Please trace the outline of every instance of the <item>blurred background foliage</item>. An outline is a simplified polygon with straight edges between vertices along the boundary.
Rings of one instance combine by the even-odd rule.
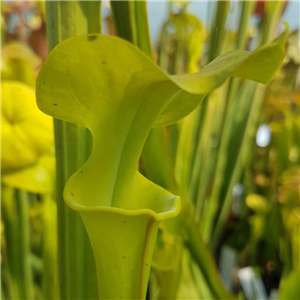
[[[282,67],[270,84],[265,86],[241,79],[230,79],[221,87],[206,97],[199,108],[180,122],[165,128],[152,130],[141,157],[140,169],[143,174],[160,185],[181,195],[183,200],[183,214],[191,215],[197,227],[196,233],[177,234],[183,229],[169,222],[161,226],[153,259],[152,269],[147,298],[152,299],[228,299],[217,286],[218,276],[213,272],[216,265],[224,285],[231,293],[247,299],[296,299],[300,294],[299,250],[300,246],[300,120],[299,111],[300,99],[299,70],[300,60],[299,29],[290,33],[286,49],[286,56]],[[5,2],[1,1],[1,96],[1,127],[2,133],[1,176],[1,299],[58,299],[63,276],[69,276],[72,299],[93,299],[97,297],[94,269],[84,269],[75,248],[57,249],[57,239],[64,230],[76,230],[71,226],[76,224],[72,216],[57,235],[57,203],[55,181],[55,156],[52,120],[38,111],[35,105],[34,87],[37,73],[47,55],[46,16],[45,3],[41,1],[23,2]],[[209,24],[205,24],[189,10],[189,1],[170,1],[164,23],[160,31],[156,49],[151,49],[151,54],[161,68],[170,74],[195,73],[221,53],[239,48],[251,50],[272,40],[280,34],[282,14],[291,3],[282,1],[239,2],[235,8],[239,10],[236,30],[227,27],[227,19],[233,4],[229,1],[211,2],[209,8]],[[103,20],[109,34],[120,34],[120,18],[118,19],[118,1],[111,4],[113,13]],[[66,272],[58,281],[59,251],[74,252],[77,266],[65,265]],[[197,251],[198,239],[207,246]],[[80,282],[89,286],[77,293]],[[90,251],[88,243],[82,251]],[[84,246],[88,239],[81,239]],[[110,9],[106,1],[106,9]]]

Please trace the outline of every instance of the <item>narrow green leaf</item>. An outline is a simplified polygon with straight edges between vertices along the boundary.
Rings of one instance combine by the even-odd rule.
[[[146,1],[133,1],[133,2],[135,6],[135,21],[137,30],[136,31],[137,41],[137,45],[141,51],[148,55],[151,59],[153,55],[149,29],[148,22],[147,5]]]
[[[72,173],[80,167],[86,160],[90,153],[90,137],[86,129],[80,127],[74,124],[67,123],[54,119],[55,135],[55,139],[57,182],[56,190],[57,194],[58,238],[58,278],[59,294],[61,299],[94,299],[98,297],[97,292],[96,274],[94,257],[87,234],[79,213],[75,212],[68,208],[63,199],[63,189],[66,182]],[[101,28],[101,7],[100,1],[46,1],[47,30],[49,50],[52,50],[58,43],[70,37],[82,34],[99,32]]]
[[[135,22],[135,5],[134,1],[110,1],[113,17],[116,32],[118,36],[136,45],[137,41]]]

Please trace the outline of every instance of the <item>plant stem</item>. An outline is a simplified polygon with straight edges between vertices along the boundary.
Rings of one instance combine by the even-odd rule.
[[[3,220],[5,228],[5,236],[7,261],[6,278],[10,285],[8,293],[11,297],[11,299],[35,299],[34,290],[31,260],[30,241],[29,234],[30,230],[29,225],[29,200],[30,194],[24,191],[19,190],[4,186],[2,186],[3,191],[1,204]]]
[[[215,17],[215,22],[212,24],[210,40],[209,41],[209,62],[213,60],[215,58],[222,53],[226,34],[226,29],[225,27],[228,14],[228,12],[230,5],[230,1],[219,1],[217,4],[217,9]]]
[[[185,227],[186,244],[194,259],[198,265],[205,280],[211,291],[215,297],[214,299],[234,299],[235,297],[228,292],[223,285],[220,278],[216,267],[210,252],[206,246],[200,234],[199,234],[197,226],[192,217],[190,217]]]
[[[118,36],[134,44],[138,43],[137,42],[136,30],[135,19],[135,6],[134,1],[112,1],[110,2],[113,15],[113,19],[117,36]]]
[[[212,247],[216,249],[223,227],[228,217],[232,201],[232,190],[234,185],[238,182],[246,163],[246,155],[251,147],[258,126],[258,122],[263,101],[263,95],[262,88],[257,89],[257,84],[252,89],[254,100],[249,106],[245,105],[242,110],[232,110],[239,111],[242,116],[249,121],[243,126],[235,124],[233,120],[235,118],[233,114],[226,114],[228,120],[224,120],[229,124],[224,124],[223,129],[222,140],[220,148],[216,173],[216,177],[214,186],[210,201],[211,209],[208,213],[207,220],[210,225],[206,227],[204,235],[207,241],[212,236]],[[262,33],[261,43],[264,44],[270,41],[273,37],[275,29],[275,25],[278,21],[278,15],[280,14],[283,4],[279,5],[279,1],[272,3],[268,3],[269,9]],[[245,128],[240,135],[242,137],[238,143],[240,146],[237,158],[232,161],[230,159],[230,151],[229,144],[233,143],[232,134],[234,128]],[[239,80],[233,80],[232,90],[229,90],[229,105],[235,102],[235,98],[240,99],[247,97],[247,88],[251,88],[252,82],[247,82],[242,91],[245,96],[241,95],[237,98],[237,85]],[[224,201],[220,202],[221,190],[225,183],[225,167],[230,164],[232,170],[226,188]],[[243,12],[241,18],[245,16],[248,18],[253,7],[245,2]],[[239,34],[238,41],[238,46],[245,42],[245,37]],[[213,216],[210,215],[211,210],[214,211]],[[215,231],[213,228],[215,222]],[[246,30],[243,30],[245,35]],[[250,115],[248,112],[250,109]]]
[[[19,255],[19,247],[15,247],[18,243],[18,228],[16,208],[15,194],[13,188],[8,187],[3,185],[1,188],[1,215],[5,229],[4,233],[5,235],[6,254],[7,259],[5,260],[7,263],[7,273],[3,265],[3,279],[7,278],[11,283],[9,287],[9,293],[6,294],[11,295],[11,299],[18,299],[20,294],[19,281],[18,259]]]
[[[240,3],[239,3],[242,7],[242,11],[239,24],[238,37],[237,35],[236,48],[239,49],[246,49],[247,44],[249,36],[248,33],[248,28],[249,20],[253,12],[254,7],[255,3],[254,1],[245,1]]]
[[[89,155],[88,147],[82,149],[82,145],[86,145],[90,144],[88,134],[86,129],[79,128],[78,126],[58,120],[54,120],[57,175],[57,200],[58,222],[58,257],[59,291],[61,299],[80,299],[97,298],[97,291],[94,259],[89,241],[83,224],[79,214],[67,207],[63,200],[63,190],[66,182],[69,178],[79,167],[83,165]],[[100,17],[100,1],[48,1],[46,4],[49,50],[53,49],[58,43],[70,37],[87,33],[99,33],[101,28]],[[87,277],[86,274],[88,268],[91,271]]]
[[[52,3],[48,2],[46,2],[46,7],[47,27],[48,48],[50,52],[61,40],[60,31],[60,27],[58,24],[58,22],[60,18],[60,13],[59,2],[57,1],[53,1]]]
[[[147,5],[146,1],[133,1],[133,2],[135,6],[135,17],[137,45],[141,51],[148,55],[151,58],[153,58],[153,54],[150,35],[148,23]]]
[[[201,165],[203,161],[203,158],[201,154],[201,149],[203,145],[203,141],[202,137],[208,106],[209,99],[209,95],[205,97],[202,103],[201,108],[199,111],[198,123],[196,133],[196,144],[192,159],[192,163],[190,168],[191,172],[190,179],[190,199],[197,199],[197,193],[198,187],[200,180],[200,175]],[[226,28],[225,27],[226,23],[227,15],[230,5],[230,1],[219,1],[217,4],[217,10],[214,23],[212,25],[210,34],[208,62],[212,61],[215,58],[222,53],[225,37]]]
[[[196,161],[197,166],[194,170],[200,169],[200,162],[202,162],[202,167],[203,171],[197,177],[197,173],[192,176],[192,183],[191,187],[193,191],[191,195],[192,199],[196,199],[196,220],[199,221],[204,209],[204,203],[207,191],[207,187],[215,174],[217,161],[220,154],[218,147],[212,148],[209,154],[209,158],[207,162],[204,161],[204,157],[207,157],[207,153],[203,155],[203,137],[202,142],[198,146]],[[214,122],[211,131],[211,137],[220,139],[223,137],[224,125],[228,110],[236,96],[238,88],[241,83],[240,79],[234,78],[236,79],[230,79],[229,84],[227,88],[228,98],[222,99],[221,103],[225,103],[224,108],[220,109],[218,106],[215,111],[218,117],[219,121]],[[237,48],[245,48],[247,43],[248,31],[247,31],[249,19],[251,15],[255,2],[247,1],[242,0],[242,11],[240,19],[240,30],[238,31],[237,44]],[[203,123],[207,114],[206,111],[206,107],[205,105],[200,118],[201,125],[200,132],[202,132]],[[225,16],[220,20],[224,20],[220,24],[224,29],[225,25]],[[222,7],[218,7],[218,11],[224,9]]]
[[[29,195],[27,192],[20,190],[15,190],[16,204],[17,211],[18,233],[18,244],[14,246],[17,247],[20,255],[19,257],[18,264],[19,275],[20,299],[34,299],[33,282],[33,278],[31,262],[30,253],[30,241],[29,234],[30,230],[29,225]]]
[[[222,131],[222,137],[216,164],[214,184],[208,205],[205,217],[202,224],[202,228],[203,236],[205,241],[209,241],[211,238],[217,214],[220,208],[221,204],[220,200],[221,194],[221,190],[224,184],[228,178],[233,173],[227,173],[227,176],[225,176],[229,158],[231,151],[230,145],[232,144],[232,135],[237,133],[234,130],[236,123],[235,111],[239,111],[240,116],[247,120],[248,110],[252,105],[248,103],[252,100],[251,96],[253,95],[253,84],[250,83],[243,86],[241,94],[238,98],[243,99],[242,103],[243,103],[242,109],[237,110],[239,103],[235,102],[235,106],[228,112],[225,120],[223,125],[224,129]],[[235,145],[235,150],[238,154],[240,150],[239,146],[241,142],[237,141],[234,145]],[[244,130],[243,124],[238,124],[241,126],[239,130]],[[235,164],[234,160],[231,164]]]
[[[234,186],[238,181],[247,162],[247,157],[251,157],[250,156],[252,149],[251,145],[252,145],[255,138],[256,130],[257,130],[260,113],[263,103],[264,95],[262,86],[255,91],[254,100],[251,108],[248,120],[244,133],[242,140],[242,145],[238,154],[237,160],[235,164],[233,173],[231,177],[230,183],[228,187],[224,203],[221,209],[221,212],[218,218],[214,232],[212,236],[212,245],[215,250],[218,243],[218,240],[222,232],[222,229],[225,223],[231,207],[232,191]]]
[[[44,298],[49,299],[56,300],[58,296],[58,291],[56,283],[57,271],[57,264],[56,266],[57,258],[57,240],[56,234],[57,230],[57,226],[56,222],[57,218],[56,209],[56,205],[50,196],[43,196],[44,207],[42,220],[43,224],[43,231],[42,252],[42,256],[44,269],[42,286]]]

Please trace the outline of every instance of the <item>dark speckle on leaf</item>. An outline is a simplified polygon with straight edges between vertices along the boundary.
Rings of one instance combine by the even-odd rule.
[[[107,63],[104,61],[101,63],[104,65]]]
[[[127,257],[123,256],[121,257],[124,259]]]
[[[55,103],[52,105],[56,106],[59,104]]]
[[[93,41],[97,39],[99,37],[96,35],[89,35],[88,37],[88,41]]]
[[[81,169],[80,173],[82,174],[83,172]]]

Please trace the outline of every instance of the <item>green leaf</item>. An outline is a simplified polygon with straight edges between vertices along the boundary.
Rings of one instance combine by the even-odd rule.
[[[71,208],[80,211],[91,241],[95,255],[98,273],[100,298],[144,298],[150,269],[145,267],[152,255],[153,247],[159,221],[176,216],[180,209],[179,197],[175,196],[143,177],[137,170],[138,161],[148,134],[153,126],[161,126],[175,122],[190,113],[198,105],[205,95],[222,84],[227,78],[237,72],[243,72],[239,68],[244,61],[251,61],[252,54],[239,50],[222,55],[204,68],[199,73],[181,76],[168,76],[162,71],[146,56],[130,43],[115,37],[94,34],[72,38],[61,43],[51,52],[40,72],[37,83],[37,102],[40,109],[44,112],[62,120],[79,124],[89,129],[93,137],[93,150],[87,163],[70,178],[65,187],[64,199]],[[282,55],[274,57],[272,64],[279,65],[283,58],[283,50]],[[261,67],[271,68],[270,61],[261,61]],[[281,49],[285,36],[275,43]],[[271,79],[270,71],[262,78],[266,81]]]
[[[263,57],[260,66],[261,70],[272,69],[272,73],[266,72],[257,79],[262,82],[269,81],[276,71],[272,66],[280,64],[283,58],[284,42],[286,38],[286,34],[268,46],[256,51],[251,54],[242,50],[235,50],[220,56],[196,74],[168,76],[159,69],[145,56],[130,44],[117,38],[98,35],[83,36],[70,39],[60,44],[49,56],[40,74],[38,81],[37,93],[43,100],[38,102],[41,110],[58,118],[77,123],[90,128],[96,109],[110,101],[111,107],[101,111],[97,118],[102,119],[108,118],[117,107],[121,108],[120,103],[126,102],[123,94],[125,90],[131,93],[144,97],[143,101],[139,100],[129,100],[126,110],[132,114],[137,109],[137,105],[133,106],[129,103],[141,103],[145,110],[155,107],[156,103],[147,103],[150,97],[157,98],[157,95],[164,100],[158,102],[160,107],[153,110],[154,125],[162,126],[174,122],[183,117],[195,108],[201,100],[203,96],[223,83],[230,75],[237,74],[244,77],[254,77],[258,70],[249,66],[248,70],[244,70],[244,65],[250,63],[252,57],[256,61],[259,53],[265,53],[265,48],[272,49],[281,55],[274,55],[272,63]],[[90,94],[87,100],[85,94]],[[68,49],[73,49],[72,53]],[[105,118],[100,117],[105,114]],[[160,95],[162,90],[164,94]]]
[[[165,125],[176,121],[191,112],[206,94],[220,85],[231,75],[238,73],[245,75],[240,67],[243,63],[251,61],[251,56],[257,60],[258,50],[253,54],[240,50],[232,51],[221,56],[205,67],[199,72],[194,74],[174,76],[168,76],[163,72],[135,47],[119,38],[100,35],[91,35],[72,38],[58,45],[49,56],[39,75],[37,85],[37,95],[38,105],[42,111],[55,117],[87,127],[92,132],[94,140],[93,150],[89,160],[82,170],[85,174],[77,172],[72,178],[67,188],[73,183],[77,196],[76,203],[82,198],[85,206],[113,206],[128,209],[140,207],[130,196],[137,187],[136,183],[137,173],[136,168],[141,151],[150,129],[155,125]],[[271,65],[269,61],[262,60],[261,65],[272,69],[274,64],[279,65],[283,58],[283,48],[286,37],[286,33],[269,47],[279,50],[281,56],[276,55]],[[90,180],[92,173],[101,184],[94,188],[94,182]],[[264,81],[270,80],[270,73],[265,73]],[[248,76],[256,74],[256,68],[251,72],[247,71]],[[86,201],[85,190],[89,190],[89,197]],[[266,51],[264,46],[261,51]]]
[[[115,107],[120,101],[122,91],[129,88],[137,75],[144,88],[154,84],[152,92],[154,99],[161,90],[173,89],[170,93],[164,95],[164,101],[160,101],[160,107],[154,126],[164,126],[175,122],[187,115],[198,105],[205,95],[222,84],[229,76],[239,76],[264,83],[271,80],[283,60],[284,54],[284,44],[286,40],[288,29],[285,34],[269,45],[250,53],[243,50],[236,50],[223,54],[206,66],[198,73],[183,75],[168,76],[156,66],[143,54],[130,44],[118,38],[100,35],[91,35],[72,38],[60,44],[49,56],[40,74],[38,82],[37,92],[43,94],[43,101],[38,103],[43,111],[58,118],[85,125],[86,121],[82,121],[74,112],[78,111],[83,106],[86,114],[90,114],[89,111],[94,108],[93,102],[101,96],[102,102],[104,98],[113,99]],[[60,109],[54,109],[54,100],[64,98],[65,94],[70,94],[60,105]],[[252,59],[256,64],[258,57],[261,59],[259,68],[251,65]],[[90,95],[88,102],[83,95],[87,91]],[[269,60],[270,48],[275,54],[271,55],[272,61]],[[47,90],[52,89],[51,95],[52,99],[47,99],[50,94]],[[79,97],[78,101],[74,101],[74,97]],[[138,71],[144,73],[138,75]],[[52,76],[52,80],[47,79]],[[58,87],[53,89],[54,85]]]
[[[103,210],[87,212],[89,211],[80,212],[82,217],[90,238],[96,260],[99,294],[99,299],[144,299],[146,295],[147,284],[150,270],[152,254],[154,246],[159,222],[146,212],[134,215],[127,211],[113,208],[103,208]]]

